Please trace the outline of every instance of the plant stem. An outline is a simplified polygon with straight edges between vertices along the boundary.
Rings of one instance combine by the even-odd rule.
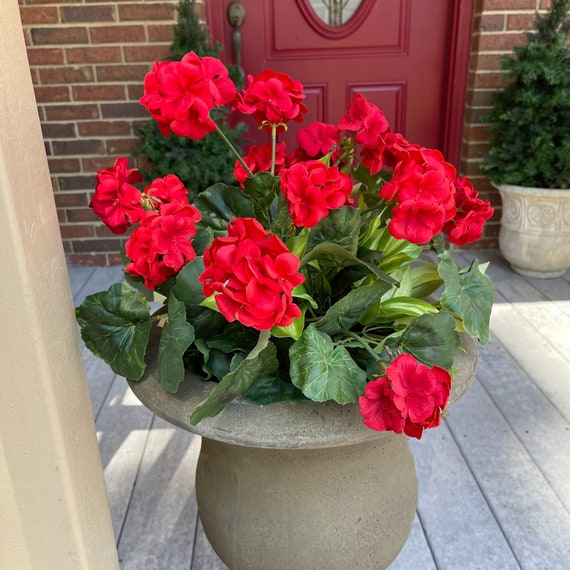
[[[374,359],[377,363],[380,360],[378,354],[375,353],[364,339],[358,335],[350,331],[347,331],[347,335],[349,336],[358,342]]]
[[[277,124],[271,122],[271,153],[272,151],[271,158],[271,170],[270,172],[272,176],[275,174],[276,145],[277,131]]]
[[[244,168],[250,177],[252,177],[253,173],[243,159],[239,152],[235,148],[222,131],[216,123],[216,131],[221,137],[231,151],[233,153]]]

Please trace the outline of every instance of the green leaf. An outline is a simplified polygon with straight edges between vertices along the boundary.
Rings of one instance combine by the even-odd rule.
[[[159,345],[158,364],[158,373],[159,383],[168,391],[172,393],[177,392],[179,385],[184,379],[184,371],[183,355],[194,340],[195,336],[193,326],[186,319],[186,310],[183,302],[178,300],[172,292],[168,300],[168,320],[162,331]]]
[[[360,287],[351,291],[339,301],[329,308],[325,315],[315,325],[320,331],[332,336],[342,333],[350,329],[369,308],[379,301],[381,295],[388,290],[391,286],[379,281],[375,281],[372,285]]]
[[[442,280],[437,270],[437,266],[433,264],[423,265],[411,268],[410,275],[412,287],[411,296],[418,298],[424,298],[435,292],[442,284]]]
[[[200,304],[206,299],[202,293],[202,285],[198,282],[198,278],[204,270],[203,258],[197,257],[189,263],[184,266],[177,276],[172,292],[178,300],[182,301],[186,307],[187,319],[195,329],[195,334],[197,338],[209,337],[216,334],[222,330],[227,323],[226,319],[218,312]]]
[[[227,227],[227,223],[234,217],[255,217],[252,200],[238,188],[219,183],[210,187],[199,195],[194,202],[194,204],[202,214],[202,221],[197,225],[209,227],[218,231],[225,231]]]
[[[310,230],[306,248],[307,253],[320,243],[335,243],[341,246],[352,254],[356,254],[358,245],[359,236],[360,214],[359,209],[347,206],[330,211],[328,216],[324,218],[314,227]]]
[[[273,377],[267,378],[257,382],[245,393],[245,397],[256,404],[263,405],[283,401],[294,402],[303,401],[307,399],[301,391],[297,387],[292,384],[288,375],[279,371]]]
[[[141,378],[146,367],[144,356],[149,337],[151,325],[149,303],[143,294],[131,288],[125,283],[118,283],[111,286],[108,290],[88,296],[76,310],[76,317],[81,329],[81,335],[87,346],[94,354],[107,362],[115,373],[137,381]]]
[[[444,252],[440,256],[441,261],[438,270],[445,283],[445,289],[441,296],[441,303],[442,307],[459,316],[462,320],[464,328],[472,337],[476,337],[482,345],[489,341],[489,324],[495,289],[493,284],[489,277],[480,271],[478,261],[474,260],[468,270],[460,272],[459,268],[448,252]]]
[[[315,326],[310,325],[299,339],[290,348],[290,373],[292,382],[311,400],[320,401],[333,400],[341,404],[356,402],[363,392],[366,382],[366,374],[354,361],[345,347],[335,347],[330,336],[320,331]]]
[[[436,366],[450,370],[453,364],[453,358],[460,344],[460,338],[458,333],[455,329],[455,319],[448,313],[443,311],[436,314],[427,314],[412,320],[399,338],[398,348],[402,351],[411,354],[419,361],[431,367]],[[387,344],[391,344],[389,340]]]
[[[221,381],[211,392],[208,398],[197,406],[190,418],[190,424],[195,425],[205,418],[214,416],[221,412],[229,402],[245,392],[256,382],[271,375],[278,369],[279,365],[276,355],[276,346],[269,342],[270,334],[267,330],[260,333],[259,340],[256,346],[238,366],[223,377]]]
[[[244,192],[252,199],[255,212],[255,217],[261,221],[267,217],[267,213],[276,196],[280,194],[280,178],[272,175],[268,172],[258,172],[252,177],[248,178],[243,182],[244,186]]]
[[[326,242],[317,245],[301,259],[301,267],[308,265],[312,262],[317,261],[321,267],[332,267],[341,268],[353,266],[364,267],[367,271],[386,283],[397,285],[397,281],[373,265],[362,261],[354,254],[338,244]]]

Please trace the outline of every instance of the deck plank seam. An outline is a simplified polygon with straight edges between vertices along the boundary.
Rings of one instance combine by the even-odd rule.
[[[464,451],[457,436],[448,421],[444,417],[444,421],[459,452],[465,464],[468,468],[473,480],[486,504],[502,535],[518,567],[522,570],[523,566],[515,551],[514,547],[506,533],[499,517],[491,501],[480,482],[472,465]],[[501,411],[497,410],[501,416],[502,415]],[[483,386],[481,382],[479,383]]]
[[[151,422],[146,432],[145,442],[141,452],[135,476],[133,480],[129,498],[126,507],[121,525],[116,541],[117,549],[118,549],[122,538],[126,523],[133,499],[141,471],[147,448],[151,432],[153,428],[156,417],[154,413]]]

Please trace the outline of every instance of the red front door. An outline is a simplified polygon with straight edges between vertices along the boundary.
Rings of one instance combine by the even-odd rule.
[[[448,94],[448,69],[450,61],[451,24],[453,20],[453,0],[363,0],[359,5],[349,19],[340,25],[327,25],[316,13],[309,0],[241,0],[245,13],[245,21],[239,29],[241,38],[241,63],[245,73],[255,75],[265,68],[286,73],[304,85],[309,112],[300,127],[314,121],[337,123],[355,93],[360,93],[383,110],[393,130],[400,132],[411,141],[432,148],[442,148],[445,143],[445,105]],[[224,45],[223,57],[227,61],[234,61],[232,28],[226,14],[230,0],[207,0],[207,15],[212,37]],[[288,146],[298,127],[294,125],[287,137]],[[331,0],[322,4],[335,4]]]

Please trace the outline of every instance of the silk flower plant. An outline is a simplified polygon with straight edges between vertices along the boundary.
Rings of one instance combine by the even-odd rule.
[[[453,379],[453,356],[460,348],[460,333],[465,332],[482,343],[487,343],[494,286],[477,260],[460,269],[445,246],[447,242],[461,245],[476,241],[494,210],[438,151],[413,144],[391,129],[382,111],[358,93],[337,124],[313,123],[298,131],[298,148],[289,149],[277,139],[291,121],[302,121],[307,110],[301,83],[282,73],[264,70],[239,93],[220,60],[189,53],[179,62],[155,62],[144,81],[144,94],[140,101],[157,122],[162,133],[199,139],[213,132],[223,135],[209,114],[213,108],[228,105],[233,111],[251,115],[269,137],[266,146],[250,146],[244,157],[234,147],[236,185],[214,184],[189,203],[187,190],[175,174],[156,179],[143,188],[141,174],[122,157],[98,173],[91,208],[116,235],[131,230],[124,248],[125,280],[87,298],[75,311],[86,346],[119,374],[138,381],[145,374],[145,354],[153,326],[160,331],[158,363],[159,383],[174,394],[182,381],[217,381],[209,396],[191,412],[191,425],[221,412],[229,402],[240,396],[263,406],[277,401],[359,403],[363,422],[373,430],[390,430],[420,438],[424,430],[438,425],[448,400]],[[151,312],[152,300],[162,302],[157,312]]]

